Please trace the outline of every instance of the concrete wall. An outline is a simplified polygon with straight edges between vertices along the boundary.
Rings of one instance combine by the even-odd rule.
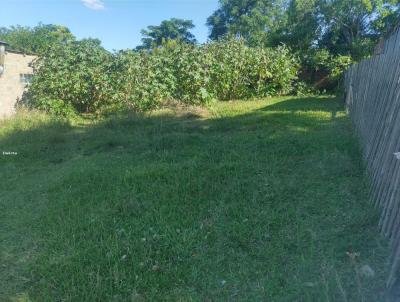
[[[0,77],[0,119],[12,115],[15,111],[15,105],[18,99],[22,97],[26,84],[21,81],[21,75],[28,74],[32,74],[33,72],[32,68],[28,65],[37,57],[30,55],[25,55],[17,53],[7,52],[5,58],[5,69],[4,73]]]

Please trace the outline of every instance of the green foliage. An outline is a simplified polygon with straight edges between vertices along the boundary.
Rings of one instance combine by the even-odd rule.
[[[397,0],[278,0],[220,0],[220,6],[208,19],[207,24],[210,29],[210,38],[216,40],[227,34],[238,35],[244,38],[251,45],[275,46],[283,43],[300,52],[308,51],[314,47],[327,50],[334,55],[348,55],[357,60],[369,55],[372,47],[383,33],[393,26],[399,14],[399,5]]]
[[[64,45],[54,45],[47,50],[43,56],[38,59],[34,64],[36,71],[36,75],[25,98],[30,105],[39,109],[61,114],[68,114],[73,110],[80,112],[92,112],[113,101],[113,84],[111,80],[112,55],[102,48],[98,40],[89,39],[76,42],[68,43]]]
[[[119,96],[116,102],[120,102],[124,107],[138,111],[145,111],[155,108],[162,100],[170,98],[172,86],[174,82],[173,73],[171,69],[170,57],[164,57],[144,51],[140,52],[135,52],[129,51],[121,53],[116,56],[117,60],[123,67],[118,75],[119,89],[116,90]]]
[[[303,70],[308,76],[308,83],[317,83],[319,89],[324,89],[328,88],[335,89],[339,83],[342,78],[343,73],[354,61],[350,56],[342,55],[334,55],[330,53],[327,49],[315,49],[310,51],[305,55],[303,57],[303,63],[302,61]],[[318,84],[317,79],[319,79],[319,83]]]
[[[350,63],[351,65],[351,58],[347,56],[334,56],[326,49],[317,50],[311,51],[306,64],[310,66],[314,69],[318,71],[323,70],[321,71],[326,71],[331,72],[333,76],[337,76],[341,72],[343,68],[347,68]]]
[[[293,50],[295,55],[299,57],[306,77],[302,79],[310,85],[318,86],[323,89],[335,88],[330,84],[337,81],[337,73],[347,66],[350,61],[358,61],[363,58],[371,55],[374,46],[382,35],[392,28],[399,18],[399,0],[277,0],[219,0],[220,6],[208,19],[207,24],[210,29],[210,39],[217,40],[226,35],[231,35],[243,37],[248,45],[270,47],[276,47],[283,44]],[[321,63],[326,72],[322,73],[320,63],[310,62],[321,60],[319,51],[327,51],[331,62]],[[327,75],[329,79],[329,84],[320,86]],[[318,57],[310,58],[313,54]]]
[[[328,65],[330,69],[330,75],[332,79],[337,79],[337,78],[342,76],[343,74],[353,62],[351,56],[346,56],[341,55],[334,57],[329,65]]]
[[[211,82],[217,95],[217,98],[225,100],[246,98],[258,96],[266,96],[290,93],[292,82],[295,78],[297,73],[297,63],[285,47],[279,47],[276,49],[272,49],[257,47],[252,48],[246,46],[244,40],[232,40],[226,40],[219,43],[212,43],[208,45],[210,52],[214,54],[215,62],[215,67],[212,71],[212,78]]]
[[[173,40],[178,40],[186,43],[195,44],[196,40],[194,35],[189,31],[195,27],[191,20],[186,20],[173,18],[171,19],[162,21],[159,26],[148,26],[147,30],[142,30],[141,32],[143,36],[142,41],[142,45],[137,48],[140,49],[150,49],[158,47],[162,45],[164,41]]]
[[[47,112],[53,115],[66,117],[70,117],[75,116],[76,112],[74,108],[71,104],[66,102],[61,99],[58,98],[42,97],[34,104],[36,108]]]
[[[111,54],[104,50],[97,41],[89,40],[70,43],[65,46],[53,47],[35,63],[36,74],[24,101],[36,108],[64,115],[69,114],[72,107],[75,112],[98,112],[107,108],[126,108],[136,111],[145,111],[160,107],[165,101],[174,100],[184,104],[205,105],[213,99],[225,100],[286,94],[291,91],[293,82],[296,78],[298,64],[287,48],[282,46],[275,49],[247,47],[244,40],[232,38],[197,46],[170,40],[152,51],[127,51]]]
[[[341,0],[332,1],[326,0],[319,0],[319,9],[322,13],[321,24],[324,28],[324,34],[322,35],[319,43],[321,47],[329,49],[332,54],[349,55],[358,60],[365,56],[370,54],[373,46],[380,34],[374,24],[383,18],[388,10],[394,11],[396,7],[391,7],[390,4],[394,4],[392,0],[353,0],[355,1]]]
[[[284,14],[283,6],[284,0],[219,0],[220,6],[208,19],[207,24],[210,29],[210,39],[217,40],[226,35],[231,35],[243,37],[248,42],[252,45],[265,45],[270,40],[270,33],[274,31],[279,25]]]
[[[317,89],[312,85],[304,81],[300,80],[294,84],[293,90],[295,95],[300,97],[304,97],[317,96],[322,94],[320,90]],[[324,93],[327,91],[321,91]]]
[[[76,39],[72,34],[69,29],[63,26],[48,24],[49,25],[40,24],[32,28],[20,26],[0,27],[0,39],[8,43],[10,48],[10,49],[29,53],[43,53],[49,46],[56,45],[63,45]]]
[[[282,25],[274,34],[275,38],[275,43],[284,43],[301,54],[303,52],[308,50],[313,47],[321,33],[321,28],[319,22],[318,9],[317,0],[290,0],[288,7],[286,12],[287,16]]]

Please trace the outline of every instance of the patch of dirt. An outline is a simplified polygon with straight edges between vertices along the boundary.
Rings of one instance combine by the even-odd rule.
[[[190,119],[203,118],[209,117],[210,116],[210,112],[209,111],[206,107],[193,105],[189,105],[183,104],[175,100],[167,100],[162,103],[161,109],[168,110],[172,111],[174,115]]]

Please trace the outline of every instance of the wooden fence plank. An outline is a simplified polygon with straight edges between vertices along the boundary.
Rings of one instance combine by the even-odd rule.
[[[350,67],[345,75],[346,109],[350,115],[361,144],[367,171],[371,181],[371,198],[375,206],[379,209],[381,214],[379,226],[383,234],[388,237],[391,246],[390,265],[390,271],[387,282],[389,287],[397,281],[400,265],[400,137],[400,28],[397,28],[384,43],[383,52]]]

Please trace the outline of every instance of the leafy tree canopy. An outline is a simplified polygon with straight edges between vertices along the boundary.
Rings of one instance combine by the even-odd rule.
[[[265,43],[268,39],[268,33],[272,32],[277,28],[284,18],[284,0],[220,0],[220,7],[208,18],[207,23],[210,29],[210,38],[214,40],[218,39],[227,34],[243,37],[251,44],[260,44]]]
[[[372,46],[381,35],[394,25],[395,20],[394,16],[398,16],[398,0],[355,0],[351,1],[345,0],[319,0],[318,4],[321,15],[321,25],[324,29],[319,44],[322,47],[328,48],[333,54],[347,54],[356,59],[362,58],[366,53],[370,53]]]
[[[185,43],[193,44],[197,43],[196,42],[195,36],[189,31],[195,27],[191,20],[186,20],[173,18],[171,19],[162,21],[159,26],[148,26],[148,28],[141,31],[143,36],[142,41],[142,45],[137,48],[140,49],[150,49],[161,46],[164,41],[173,40],[178,40]]]
[[[294,50],[300,52],[307,52],[316,48],[327,49],[334,55],[350,55],[355,59],[359,59],[370,53],[372,46],[383,33],[393,26],[399,16],[399,0],[267,0],[220,0],[220,7],[208,18],[207,23],[210,29],[210,38],[214,40],[229,34],[245,38],[250,45],[276,46],[282,43],[288,45]]]
[[[50,46],[56,44],[64,44],[70,41],[74,41],[75,38],[68,28],[63,26],[50,24],[39,24],[32,28],[18,25],[9,27],[0,27],[0,39],[9,43],[11,49],[24,52],[33,53],[41,53],[46,50]]]

